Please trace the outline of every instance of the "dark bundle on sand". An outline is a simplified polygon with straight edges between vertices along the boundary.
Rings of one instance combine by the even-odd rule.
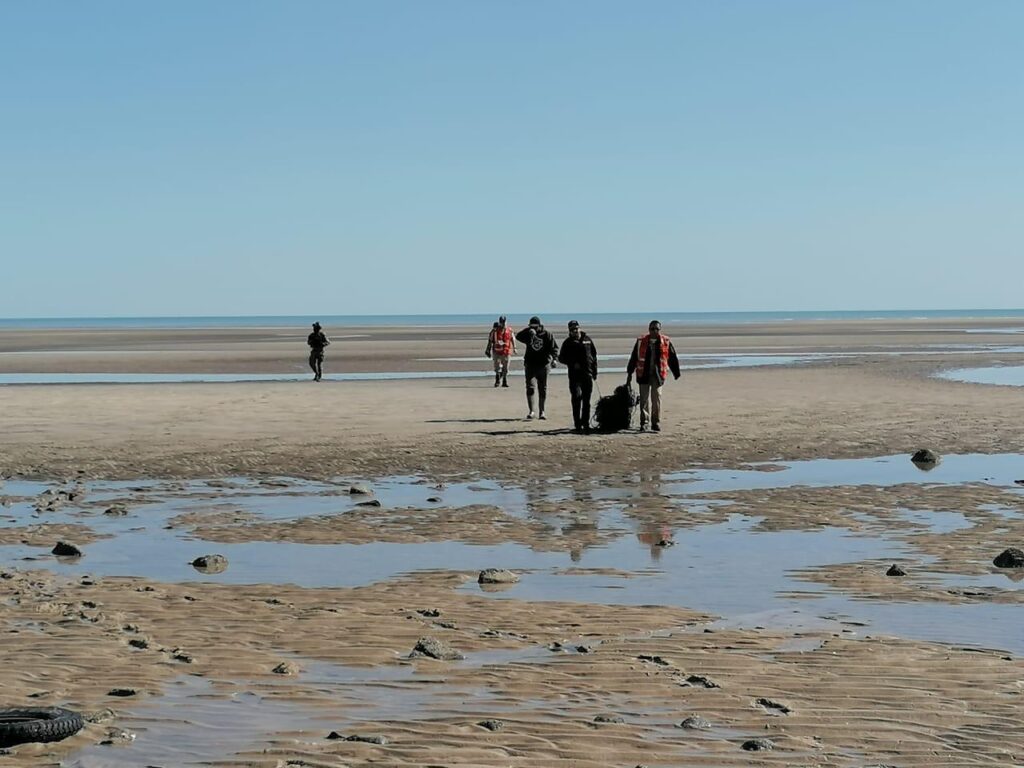
[[[629,428],[634,408],[640,399],[629,385],[619,385],[612,395],[601,397],[595,406],[594,417],[597,429],[602,432],[614,432]]]

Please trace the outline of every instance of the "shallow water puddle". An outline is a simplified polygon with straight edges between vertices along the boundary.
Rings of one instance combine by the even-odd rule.
[[[1024,386],[1024,366],[1001,366],[968,368],[945,371],[937,375],[940,378],[961,382],[1007,386]]]
[[[729,470],[697,468],[646,480],[577,482],[568,476],[516,487],[488,480],[440,485],[417,477],[390,477],[372,483],[372,495],[349,494],[349,482],[266,478],[163,483],[88,483],[82,500],[40,513],[32,503],[49,485],[11,481],[3,489],[9,503],[0,517],[0,526],[78,523],[105,537],[83,546],[84,558],[58,561],[44,548],[21,545],[0,546],[0,562],[76,574],[139,576],[163,581],[292,584],[307,587],[364,585],[419,571],[477,571],[491,566],[520,571],[522,581],[492,597],[625,604],[663,604],[702,610],[734,621],[792,608],[806,619],[829,611],[868,621],[875,630],[919,638],[998,646],[1024,652],[1012,605],[891,604],[850,598],[827,587],[799,580],[793,575],[808,568],[872,560],[917,561],[919,573],[930,559],[914,552],[904,530],[880,531],[878,519],[867,533],[834,526],[807,530],[761,530],[762,516],[704,516],[729,500],[703,500],[701,494],[756,489],[866,485],[986,483],[1024,493],[1013,481],[1024,475],[1024,458],[1018,455],[948,455],[930,472],[919,471],[905,456],[854,460],[816,460]],[[438,541],[305,544],[285,541],[226,543],[201,541],[191,526],[213,512],[241,513],[238,524],[346,515],[370,497],[381,501],[381,516],[395,509],[457,508],[488,504],[546,531],[547,542],[471,544],[460,541]],[[958,511],[921,512],[896,509],[898,519],[938,536],[973,525]],[[645,497],[683,507],[688,517],[686,528],[631,516],[630,501]],[[963,577],[938,574],[933,578],[950,587],[1024,588],[1002,575]],[[195,557],[216,552],[228,557],[228,570],[217,575],[199,573],[189,565]],[[102,514],[113,500],[127,505],[126,516]],[[559,505],[583,501],[586,513],[566,514]],[[477,591],[475,582],[462,588]]]

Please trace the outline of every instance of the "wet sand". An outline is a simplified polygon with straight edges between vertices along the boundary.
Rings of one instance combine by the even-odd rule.
[[[1019,715],[1024,656],[1013,630],[1024,592],[1015,572],[991,567],[992,556],[1024,541],[1023,392],[929,378],[938,369],[1024,358],[984,344],[1013,346],[1008,337],[950,331],[951,323],[901,322],[671,330],[681,352],[865,352],[796,366],[689,371],[665,390],[664,433],[579,436],[569,433],[565,379],[552,379],[548,422],[525,422],[521,380],[505,391],[476,380],[243,384],[1,387],[0,560],[3,704],[68,705],[97,715],[82,733],[60,744],[19,746],[3,759],[11,766],[353,766],[747,766],[751,765],[924,766],[1009,765],[1024,761],[1024,732]],[[1,370],[122,370],[129,363],[151,370],[272,370],[294,365],[295,336],[277,329],[181,332],[6,332],[0,336]],[[369,371],[458,364],[418,358],[479,355],[479,334],[467,329],[431,330],[428,353],[417,329],[329,329],[336,364]],[[449,661],[408,657],[421,636],[442,638],[466,658]],[[513,568],[521,581],[492,592],[475,584],[480,567]],[[917,472],[904,457],[925,444],[950,457],[932,473]],[[632,329],[594,330],[602,352],[628,353]],[[227,571],[203,575],[187,564],[193,555],[225,552]],[[73,541],[86,553],[79,561],[57,561],[47,553],[56,540]],[[53,503],[47,489],[81,490],[72,501]],[[384,738],[386,744],[326,738],[331,733]],[[709,729],[678,727],[690,715],[707,719]],[[788,463],[829,458],[866,460],[849,464]],[[752,739],[770,739],[772,750],[744,750]],[[907,577],[884,576],[892,561],[905,566]],[[606,390],[621,377],[607,370],[598,381]],[[362,330],[370,339],[339,339]]]

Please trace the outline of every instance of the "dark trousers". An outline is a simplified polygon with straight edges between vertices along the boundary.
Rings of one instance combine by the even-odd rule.
[[[310,351],[309,364],[317,379],[319,379],[322,375],[322,366],[324,359],[324,353],[322,349],[314,349]]]
[[[532,413],[534,409],[534,395],[537,394],[539,399],[539,410],[542,414],[545,410],[548,369],[547,365],[531,366],[525,366],[526,386],[526,391],[529,409]]]
[[[574,425],[577,429],[589,427],[591,415],[591,399],[593,388],[593,380],[588,373],[569,373],[569,385],[572,405]]]

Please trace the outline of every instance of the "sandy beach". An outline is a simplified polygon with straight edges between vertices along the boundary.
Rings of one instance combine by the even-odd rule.
[[[521,376],[504,389],[457,373],[489,370],[480,328],[330,327],[326,372],[397,374],[382,381],[308,381],[302,329],[269,328],[4,330],[0,335],[0,374],[159,373],[294,374],[296,381],[148,384],[31,384],[0,386],[0,564],[3,706],[69,706],[93,719],[78,735],[57,744],[13,746],[3,760],[9,766],[441,766],[588,768],[651,766],[978,766],[1024,764],[1020,569],[995,569],[991,559],[1024,538],[1024,389],[947,381],[934,374],[959,368],[1024,364],[1021,321],[944,319],[668,327],[685,369],[682,378],[665,386],[662,434],[573,435],[565,376],[551,377],[547,422],[527,421]],[[598,385],[605,394],[622,382],[635,328],[588,328],[603,356]],[[409,654],[427,636],[462,656],[446,660]],[[925,446],[945,457],[930,473],[915,468],[908,456]],[[188,563],[211,552],[228,558],[225,571],[203,574]],[[515,583],[480,586],[477,574],[490,567],[514,571]],[[80,546],[82,557],[60,560],[49,553],[58,540]],[[439,373],[452,377],[412,379],[397,375]],[[896,562],[907,575],[885,575]]]

